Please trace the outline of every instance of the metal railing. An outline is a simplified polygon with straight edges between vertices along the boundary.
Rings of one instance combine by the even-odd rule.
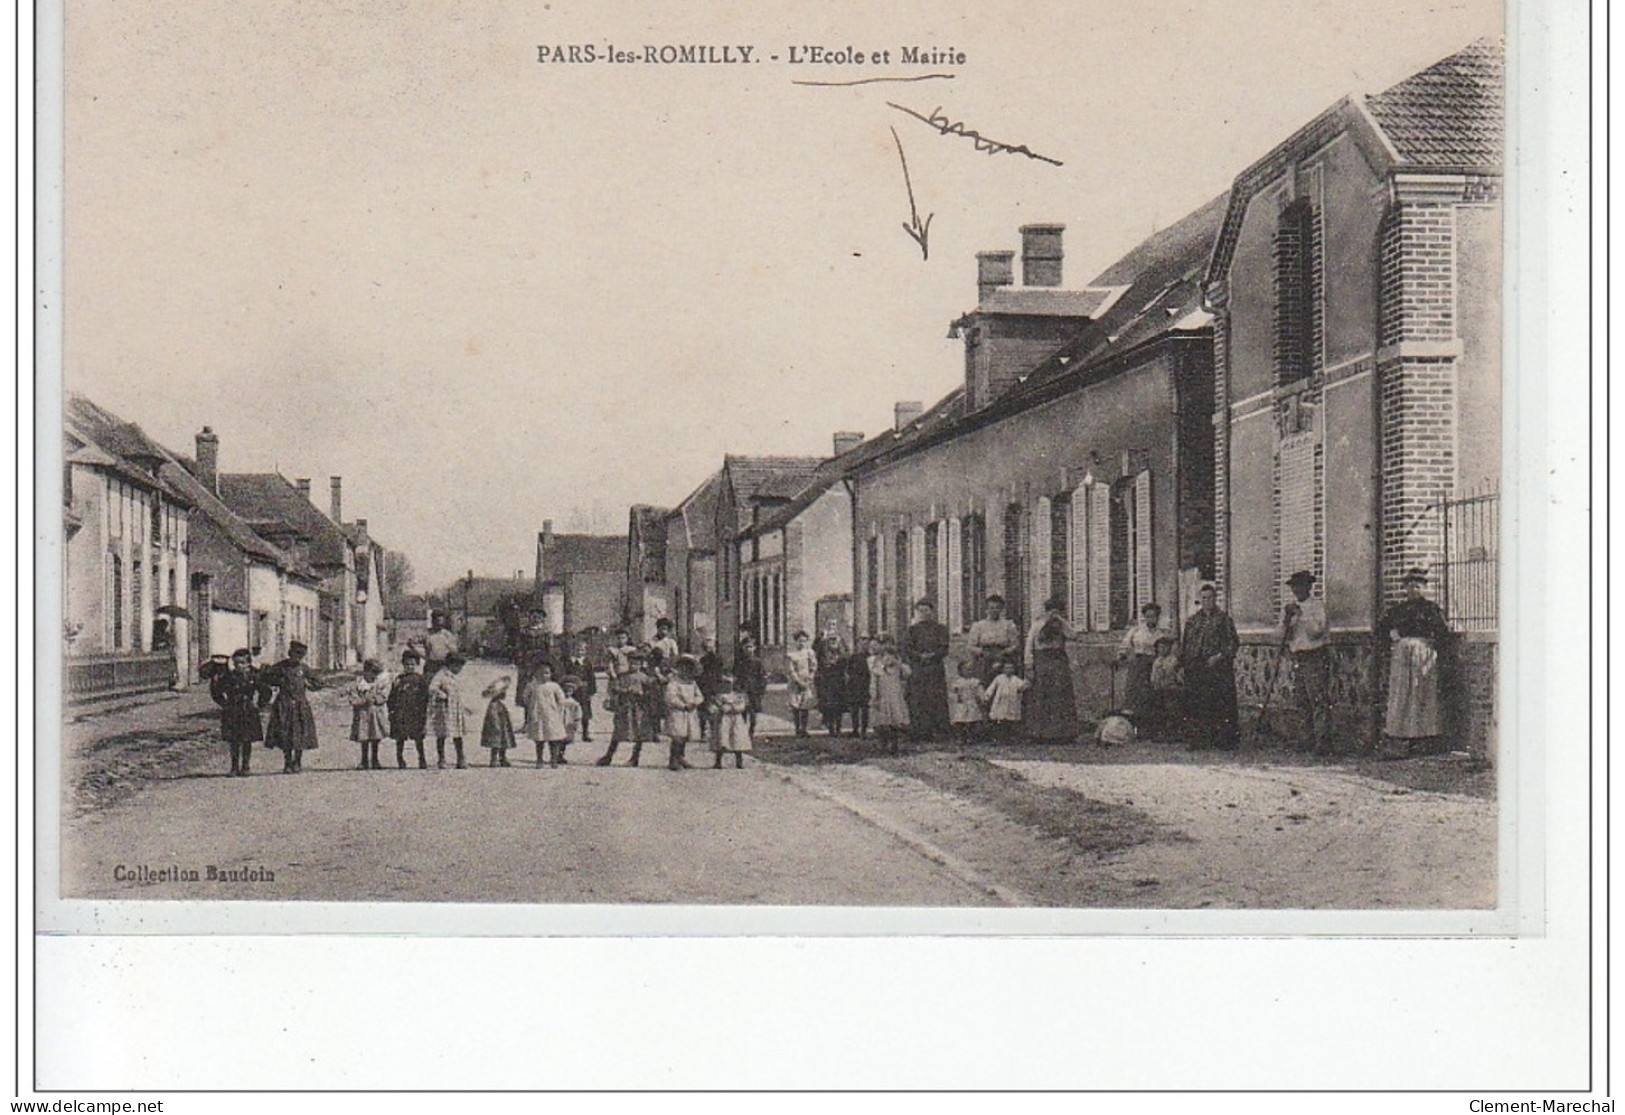
[[[1439,505],[1443,543],[1443,556],[1440,586],[1441,606],[1452,629],[1459,631],[1496,631],[1498,627],[1498,591],[1499,491],[1492,488],[1444,502]]]
[[[149,652],[133,651],[75,656],[65,658],[65,682],[66,702],[73,703],[165,690],[170,687],[175,678],[176,660],[169,651]]]

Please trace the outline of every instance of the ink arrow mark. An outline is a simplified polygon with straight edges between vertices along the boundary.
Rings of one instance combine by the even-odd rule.
[[[905,231],[918,245],[922,253],[922,260],[929,260],[928,241],[929,227],[934,214],[928,214],[922,225],[919,218],[906,160],[900,139],[894,127],[890,129],[898,150],[910,203],[911,213],[911,222],[902,225]]]

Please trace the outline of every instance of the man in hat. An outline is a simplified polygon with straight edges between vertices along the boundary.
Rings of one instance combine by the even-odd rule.
[[[1331,754],[1333,749],[1329,721],[1331,652],[1329,646],[1329,628],[1323,600],[1311,595],[1318,578],[1311,572],[1299,569],[1286,580],[1293,597],[1285,606],[1282,624],[1283,646],[1292,656],[1293,672],[1309,723],[1311,745],[1315,754]]]
[[[1239,638],[1231,618],[1218,607],[1216,587],[1209,583],[1202,585],[1199,594],[1200,608],[1186,623],[1180,658],[1186,679],[1190,721],[1194,737],[1190,745],[1191,751],[1212,747],[1233,751],[1239,744],[1239,721],[1234,673],[1234,660],[1239,649]]]
[[[1403,758],[1443,734],[1440,694],[1440,661],[1442,652],[1447,648],[1450,632],[1441,608],[1422,594],[1428,577],[1421,568],[1412,568],[1403,579],[1405,599],[1384,611],[1374,633],[1379,645],[1390,643],[1390,661],[1381,758]]]

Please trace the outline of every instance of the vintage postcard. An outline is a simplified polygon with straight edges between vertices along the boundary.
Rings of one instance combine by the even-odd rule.
[[[1231,20],[1193,19],[1182,5],[1031,5],[1016,20],[962,5],[903,5],[888,14],[526,3],[373,5],[69,0],[64,19],[60,528],[44,565],[61,570],[59,746],[42,754],[45,923],[67,931],[436,927],[434,904],[479,904],[490,931],[640,932],[682,923],[703,932],[844,931],[1513,932],[1539,909],[1539,884],[1518,852],[1521,771],[1539,760],[1502,717],[1508,35],[1499,4],[1243,5]]]
[[[1584,731],[1550,731],[1576,679],[1544,669],[1561,508],[1545,501],[1548,394],[1562,388],[1536,321],[1552,264],[1521,235],[1551,199],[1549,142],[1584,106],[1552,107],[1556,16],[1481,0],[859,4],[316,3],[299,0],[70,0],[43,19],[42,80],[38,745],[24,771],[34,790],[41,1081],[287,1087],[286,1071],[229,1055],[206,1020],[246,1009],[234,964],[371,991],[309,1014],[301,1087],[708,1085],[1448,1087],[1541,1066],[1572,1082],[1589,1051],[1576,972],[1545,949],[1576,935],[1575,828],[1585,793]],[[387,1055],[388,1073],[336,1059],[357,1011],[384,1010],[406,970],[420,1009],[458,1010],[466,986],[588,1003],[647,1001],[654,955],[705,967],[735,1003],[816,1005],[829,986],[862,1018],[959,1017],[917,966],[934,957],[969,998],[997,1006],[1013,980],[1051,1006],[992,1009],[1011,1047],[984,1061],[929,1024],[887,1023],[905,1057],[829,1065],[762,1041],[720,1076],[662,1053],[631,1075],[572,1021],[546,1068],[503,1061],[462,1077],[432,1056]],[[1180,1000],[1157,1033],[1229,1012],[1238,970],[1261,1006],[1236,1032],[1312,1041],[1298,1018],[1336,970],[1359,1024],[1302,1060],[1175,1060],[1133,1046],[1134,1027],[1068,1015],[1078,1002]],[[199,1044],[148,1052],[129,1027],[155,1002],[198,1020]],[[1408,1045],[1391,1021],[1402,993],[1442,1022]],[[156,982],[181,955],[194,978],[176,1000]],[[1485,1040],[1477,1027],[1516,1016],[1520,1039]]]

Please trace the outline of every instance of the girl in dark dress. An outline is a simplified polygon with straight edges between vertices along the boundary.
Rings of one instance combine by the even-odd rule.
[[[222,736],[230,749],[230,776],[249,776],[252,744],[264,739],[259,708],[269,696],[252,665],[251,653],[246,649],[239,649],[232,654],[230,670],[214,674],[210,681],[210,695],[222,709]]]
[[[870,683],[871,677],[870,656],[871,648],[868,640],[859,639],[853,653],[846,659],[843,675],[843,695],[845,704],[851,715],[853,738],[866,738],[869,724]]]
[[[747,634],[740,637],[735,658],[734,671],[737,686],[749,699],[747,718],[753,739],[756,732],[756,723],[767,689],[765,669],[753,638]]]
[[[320,689],[324,686],[304,662],[308,647],[302,641],[292,641],[289,646],[288,657],[262,673],[264,685],[277,691],[271,704],[265,736],[265,746],[284,751],[284,774],[302,771],[302,751],[316,749],[318,745],[315,722],[307,691]]]
[[[820,639],[817,644],[818,671],[814,680],[816,699],[823,725],[831,736],[839,735],[848,705],[845,694],[846,653],[842,641],[833,634]]]
[[[427,769],[424,741],[426,733],[428,702],[428,679],[420,670],[423,658],[416,650],[408,648],[402,655],[403,672],[395,679],[387,700],[391,733],[396,742],[397,763],[400,769],[406,769],[405,745],[408,741],[415,742],[419,769]]]

